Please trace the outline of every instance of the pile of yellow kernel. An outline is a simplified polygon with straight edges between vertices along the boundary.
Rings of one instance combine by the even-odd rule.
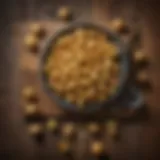
[[[54,44],[51,53],[46,62],[45,71],[48,77],[50,87],[57,93],[65,99],[70,102],[79,106],[83,106],[91,102],[100,102],[106,100],[108,96],[114,93],[116,90],[119,78],[119,64],[116,60],[118,49],[109,39],[107,39],[105,34],[98,30],[94,29],[89,29],[79,28],[71,33],[64,35],[57,40],[56,44]]]

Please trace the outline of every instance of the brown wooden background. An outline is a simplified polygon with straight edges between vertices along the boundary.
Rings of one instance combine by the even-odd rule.
[[[139,19],[143,29],[143,42],[144,50],[150,57],[151,64],[148,69],[148,73],[152,86],[152,91],[145,94],[148,105],[148,110],[150,115],[149,120],[132,122],[128,121],[122,123],[122,135],[121,140],[113,144],[113,153],[112,158],[116,160],[160,160],[160,105],[159,107],[160,101],[160,77],[159,73],[160,69],[159,61],[160,44],[159,46],[160,38],[160,33],[159,29],[160,25],[160,20],[159,16],[160,10],[160,6],[156,0],[110,0],[106,1],[102,0],[57,0],[45,0],[47,1],[39,0],[9,0],[4,2],[1,6],[2,15],[0,20],[1,24],[0,56],[0,73],[1,71],[0,85],[0,156],[3,156],[14,159],[40,159],[45,157],[49,159],[60,159],[60,157],[56,157],[52,154],[53,150],[52,146],[48,142],[53,140],[48,139],[44,147],[37,147],[27,134],[25,125],[21,111],[18,106],[19,105],[18,98],[18,83],[14,78],[17,73],[17,65],[18,61],[17,57],[18,53],[15,52],[15,48],[13,44],[12,35],[14,34],[12,28],[17,23],[29,21],[31,19],[37,20],[44,19],[50,20],[54,19],[56,8],[65,4],[73,6],[75,8],[78,19],[87,19],[105,23],[107,19],[117,16],[122,16],[131,24],[135,25],[135,19]]]

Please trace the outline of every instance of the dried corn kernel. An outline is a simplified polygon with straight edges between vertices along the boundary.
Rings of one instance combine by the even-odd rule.
[[[30,36],[26,36],[24,40],[24,42],[28,50],[32,52],[36,52],[38,48],[38,43],[39,41],[37,37],[33,35],[28,35]]]
[[[63,7],[59,8],[59,9],[57,13],[58,18],[60,18],[62,20],[68,20],[72,18],[72,12],[70,8],[66,7]]]
[[[62,129],[62,134],[65,136],[69,136],[73,134],[74,132],[75,127],[74,124],[70,123],[66,124],[65,124]]]
[[[102,142],[100,141],[96,141],[94,142],[93,142],[90,149],[92,154],[96,155],[97,156],[103,153],[104,149],[104,146]]]
[[[55,132],[54,131],[58,128],[58,124],[57,121],[53,119],[49,119],[46,125],[47,129],[47,130]]]
[[[92,124],[89,124],[88,128],[89,132],[94,133],[95,133],[99,132],[100,128],[98,124],[94,123],[90,123]]]
[[[34,88],[35,87],[29,86],[27,87],[26,87],[22,90],[22,94],[25,99],[29,101],[36,100],[37,98],[37,94]]]
[[[30,104],[25,107],[25,111],[26,115],[32,115],[36,113],[37,111],[37,106],[34,104]]]
[[[45,30],[43,26],[37,23],[35,23],[31,25],[30,28],[32,34],[39,37],[44,36],[45,32]]]
[[[36,124],[31,124],[28,126],[29,134],[35,136],[33,135],[38,135],[43,133],[44,130],[42,125],[40,124],[34,123]]]
[[[128,28],[126,24],[123,19],[114,19],[111,24],[111,28],[115,31],[119,33],[125,32],[129,29]]]

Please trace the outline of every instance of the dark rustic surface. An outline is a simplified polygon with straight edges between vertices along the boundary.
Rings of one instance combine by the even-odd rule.
[[[80,19],[93,19],[100,22],[106,22],[106,17],[109,19],[115,16],[123,16],[128,22],[133,21],[140,17],[143,30],[143,43],[144,49],[149,56],[150,56],[151,64],[148,71],[152,85],[152,92],[145,94],[147,100],[150,117],[147,121],[127,122],[122,122],[122,136],[119,142],[111,143],[113,155],[112,155],[113,159],[133,160],[156,160],[160,159],[160,127],[159,123],[160,119],[160,110],[159,103],[160,85],[159,81],[160,79],[159,72],[160,68],[159,63],[159,39],[160,35],[159,28],[159,8],[156,1],[146,0],[141,1],[125,0],[109,0],[106,2],[93,0],[95,1],[86,0],[76,1],[72,0],[68,1],[62,0],[56,2],[49,0],[44,1],[40,0],[32,0],[34,1],[26,0],[7,0],[2,7],[1,30],[2,31],[0,35],[1,39],[0,47],[1,51],[1,63],[0,72],[1,70],[0,89],[1,93],[0,104],[0,154],[3,156],[11,157],[15,159],[39,159],[44,156],[49,159],[54,158],[53,152],[53,146],[51,142],[54,139],[47,139],[43,147],[37,147],[27,134],[26,127],[23,118],[22,112],[19,106],[19,96],[18,81],[13,77],[17,77],[18,72],[17,67],[18,61],[17,56],[19,53],[15,52],[15,45],[14,47],[15,40],[12,38],[13,34],[13,27],[18,23],[26,23],[31,20],[41,20],[45,19],[48,21],[54,19],[55,11],[57,7],[66,4],[71,4],[76,11],[77,16]],[[54,159],[61,159],[58,157]]]

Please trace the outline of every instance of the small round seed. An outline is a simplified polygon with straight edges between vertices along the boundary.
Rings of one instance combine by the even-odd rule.
[[[58,126],[58,122],[54,119],[49,119],[46,125],[47,130],[52,131],[53,131],[53,132],[57,130]]]
[[[62,128],[62,134],[65,136],[69,136],[73,135],[74,131],[75,131],[75,127],[73,123],[67,123],[69,124],[65,124]]]
[[[146,55],[142,52],[140,51],[136,51],[134,54],[134,59],[137,63],[138,62],[146,61],[147,59]]]
[[[88,125],[88,128],[89,132],[95,134],[93,133],[97,133],[101,130],[100,129],[99,125],[95,123],[92,123]]]
[[[43,133],[44,131],[43,126],[41,124],[33,123],[35,124],[30,124],[28,127],[29,134],[35,136]]]
[[[111,28],[115,31],[119,33],[123,33],[128,31],[128,28],[124,20],[122,19],[114,19],[111,23]]]
[[[34,104],[30,104],[26,106],[25,109],[25,114],[29,116],[32,115],[33,115],[37,113],[37,106]]]
[[[68,7],[63,7],[59,8],[59,9],[57,13],[57,17],[62,20],[70,20],[72,17],[72,12],[70,8]]]
[[[104,151],[104,146],[102,142],[100,141],[97,141],[93,142],[90,149],[92,154],[97,156],[103,153]]]
[[[30,26],[31,33],[34,35],[38,37],[41,37],[45,35],[45,30],[43,26],[37,23],[33,24]]]
[[[32,52],[37,52],[38,48],[38,45],[39,41],[37,37],[32,35],[29,35],[25,37],[24,42],[26,46],[27,49]]]
[[[33,101],[37,100],[37,94],[34,88],[35,87],[29,86],[27,87],[26,87],[22,90],[22,94],[25,100],[29,101]]]

